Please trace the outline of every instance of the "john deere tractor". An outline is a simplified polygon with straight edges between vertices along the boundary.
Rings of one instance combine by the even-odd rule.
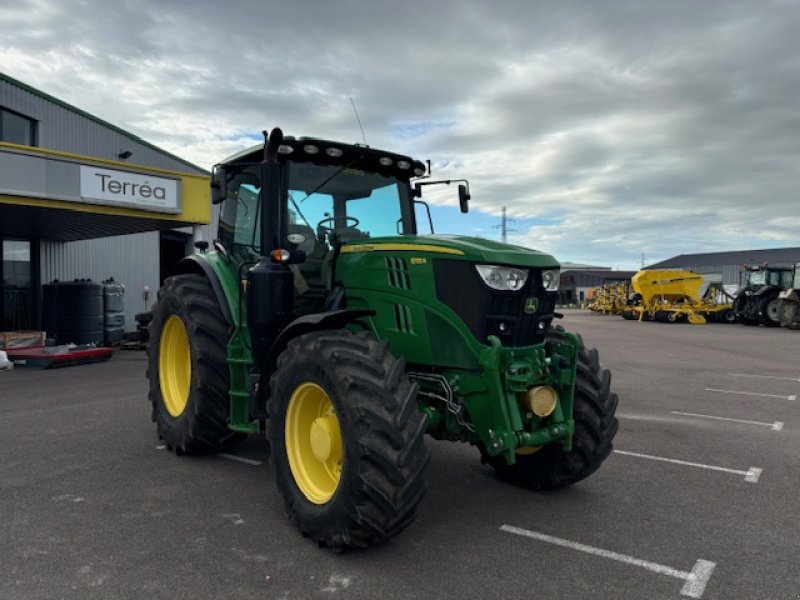
[[[781,301],[778,297],[783,288],[791,285],[792,268],[784,266],[771,266],[766,264],[754,266],[746,265],[742,274],[744,281],[736,294],[733,307],[739,320],[746,325],[756,326],[760,324],[771,327],[776,327],[780,325],[781,311]]]
[[[421,197],[425,186],[452,182],[430,180],[429,168],[410,157],[367,147],[317,139],[285,137],[275,128],[260,146],[242,152],[216,165],[212,177],[212,202],[220,204],[219,234],[213,244],[197,243],[200,252],[187,257],[159,292],[150,328],[149,397],[160,437],[174,453],[215,453],[235,445],[244,435],[266,430],[275,476],[288,511],[303,534],[335,550],[373,545],[401,532],[413,519],[426,490],[425,473],[429,458],[425,437],[471,443],[501,479],[538,491],[566,487],[592,474],[610,453],[617,428],[617,396],[610,390],[610,373],[600,367],[597,350],[585,348],[580,337],[553,325],[560,265],[548,254],[471,237],[417,234],[417,215],[431,228],[430,211]],[[458,185],[461,210],[468,211],[468,182]]]

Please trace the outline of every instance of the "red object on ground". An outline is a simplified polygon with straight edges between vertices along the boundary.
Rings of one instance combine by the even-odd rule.
[[[105,347],[82,349],[75,348],[71,350],[66,346],[58,346],[54,347],[43,347],[12,349],[5,349],[9,359],[15,366],[42,369],[79,365],[105,361],[113,354],[113,349]]]

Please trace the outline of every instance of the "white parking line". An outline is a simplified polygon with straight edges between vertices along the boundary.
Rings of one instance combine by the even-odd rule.
[[[693,598],[701,598],[707,584],[717,564],[703,559],[698,559],[690,572],[683,571],[664,565],[576,542],[509,525],[501,525],[500,530],[505,532],[575,550],[589,554],[618,561],[627,564],[643,568],[649,571],[685,580],[686,582],[681,590],[681,595]]]
[[[778,421],[772,422],[765,422],[730,418],[708,415],[693,413],[678,411],[669,411],[674,415],[711,419],[746,424],[757,425],[770,427],[773,431],[781,431],[783,428],[783,422]]]
[[[762,472],[762,468],[752,467],[746,471],[717,466],[662,457],[619,450],[613,450],[614,453],[622,455],[635,457],[681,465],[740,475],[744,476],[745,481],[753,483],[757,483]]]
[[[257,466],[262,464],[262,462],[255,460],[231,454],[225,453],[217,453],[216,456],[230,460],[246,464],[253,466]],[[155,447],[158,450],[163,450],[168,447],[165,445],[159,445]]]
[[[773,376],[753,374],[733,373],[728,374],[734,377],[741,377],[758,378],[767,379],[780,380],[800,382],[800,378],[785,377],[779,376]]]
[[[216,456],[254,466],[262,465],[261,461],[254,460],[239,456],[226,453],[217,453]]]
[[[784,395],[768,394],[751,392],[731,390],[725,390],[709,388],[705,388],[705,391],[720,393],[722,393],[760,397],[779,398],[788,400],[793,401],[797,399],[797,395]]]

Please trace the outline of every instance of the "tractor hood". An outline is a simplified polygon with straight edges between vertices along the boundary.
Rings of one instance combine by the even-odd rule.
[[[466,236],[440,235],[389,237],[379,237],[352,241],[342,246],[342,253],[349,253],[392,251],[407,251],[411,253],[423,253],[440,254],[442,258],[459,259],[478,263],[508,265],[535,268],[557,268],[561,265],[551,255],[519,246],[505,244],[485,239]]]

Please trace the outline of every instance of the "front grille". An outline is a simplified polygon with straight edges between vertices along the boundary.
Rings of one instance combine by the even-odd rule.
[[[543,342],[553,316],[557,293],[544,291],[541,280],[541,270],[531,269],[524,289],[516,292],[499,291],[489,288],[478,275],[473,263],[449,260],[433,260],[437,299],[456,313],[480,342],[486,343],[489,335],[496,335],[505,347],[523,347]],[[537,310],[531,314],[525,312],[525,303],[528,298],[536,298],[538,302]]]

